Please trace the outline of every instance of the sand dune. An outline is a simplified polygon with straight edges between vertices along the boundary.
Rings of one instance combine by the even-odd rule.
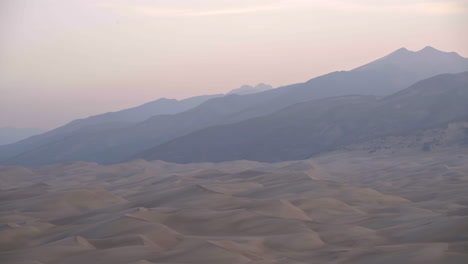
[[[426,153],[420,152],[408,153],[396,156],[384,151],[370,154],[362,150],[339,151],[308,160],[267,164],[247,161],[177,165],[160,161],[150,162],[139,160],[126,163],[105,166],[83,162],[70,163],[31,169],[16,167],[0,167],[0,262],[11,264],[60,264],[65,263],[162,264],[221,263],[245,264],[372,263],[465,263],[468,259],[468,165],[463,157],[468,156],[468,150],[451,148]]]

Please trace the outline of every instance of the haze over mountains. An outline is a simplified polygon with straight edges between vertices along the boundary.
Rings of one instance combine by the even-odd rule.
[[[252,94],[269,90],[273,89],[274,88],[270,85],[264,84],[265,83],[261,83],[257,85],[256,86],[244,85],[239,88],[231,90],[231,91],[226,94],[228,95],[233,94],[244,95],[248,94]]]
[[[63,126],[38,136],[29,138],[13,146],[6,146],[4,150],[0,152],[0,160],[6,156],[13,156],[19,154],[24,151],[50,143],[63,140],[64,138],[79,134],[88,134],[97,133],[110,130],[116,128],[122,128],[145,120],[154,115],[169,114],[174,114],[182,112],[192,108],[212,98],[223,96],[220,94],[216,95],[198,96],[179,101],[174,99],[168,99],[162,98],[136,107],[115,112],[111,112],[89,117],[88,118],[75,120]]]
[[[0,145],[3,145],[13,143],[29,137],[38,134],[42,133],[45,131],[43,129],[33,128],[27,128],[7,127],[1,127],[0,130]]]
[[[70,126],[75,125],[83,127],[105,123],[125,123],[123,122],[134,123],[141,122],[155,115],[174,114],[186,111],[199,105],[210,99],[222,96],[222,94],[215,95],[205,95],[188,98],[183,100],[169,99],[163,98],[135,107],[115,112],[111,112],[73,121],[69,124]]]
[[[190,109],[179,113],[155,115],[139,123],[117,122],[107,122],[104,126],[100,123],[83,127],[70,134],[69,129],[74,124],[80,124],[80,120],[39,136],[33,137],[14,144],[0,147],[0,163],[7,165],[37,166],[76,160],[92,161],[102,163],[116,163],[136,156],[141,157],[168,159],[174,159],[173,152],[165,156],[164,145],[154,154],[148,154],[148,148],[157,150],[159,145],[194,132],[200,135],[200,130],[210,127],[231,124],[259,117],[282,115],[280,110],[290,107],[295,110],[295,104],[331,97],[350,95],[360,95],[385,96],[404,89],[417,82],[438,74],[468,71],[468,60],[453,52],[442,52],[428,46],[420,51],[416,52],[400,49],[382,58],[353,70],[336,72],[315,78],[303,83],[295,84],[254,94],[240,95],[234,94],[210,99]],[[338,144],[330,144],[326,147],[322,147],[309,153],[298,153],[280,159],[293,159],[329,149]],[[357,97],[359,102],[364,100],[366,105],[378,104],[379,100],[368,97]],[[325,108],[314,105],[313,111],[326,111],[327,103],[323,103]],[[107,114],[98,118],[89,118],[90,123],[106,118]],[[249,158],[245,155],[233,154],[235,158]],[[184,157],[183,162],[196,161]],[[128,121],[133,115],[125,113]],[[343,143],[353,143],[353,140],[344,140]],[[186,155],[185,151],[175,155]],[[241,145],[247,142],[243,140]]]

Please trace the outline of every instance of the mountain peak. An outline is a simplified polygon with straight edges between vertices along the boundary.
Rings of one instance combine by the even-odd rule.
[[[353,70],[354,71],[394,71],[409,70],[411,71],[417,69],[421,72],[420,78],[422,79],[442,73],[455,73],[467,70],[468,68],[468,59],[464,58],[455,52],[447,52],[441,51],[430,46],[427,46],[418,51],[411,51],[405,48],[401,48],[393,52],[388,55]]]
[[[244,85],[239,88],[231,90],[231,91],[226,94],[228,95],[234,94],[243,95],[257,93],[272,89],[273,87],[270,85],[262,83],[259,83],[254,87],[250,85]]]
[[[274,88],[270,85],[264,83],[261,83],[257,84],[254,88],[258,91],[264,91],[269,90]]]
[[[431,55],[438,54],[442,55],[449,54],[458,54],[454,52],[446,52],[442,51],[430,46],[427,46],[422,49],[414,53],[425,55]]]
[[[412,54],[410,55],[415,55],[440,54],[450,54],[450,52],[445,52],[437,49],[431,46],[427,46],[418,51],[411,51],[404,47],[397,50],[382,58],[382,59],[391,57],[406,56]],[[455,52],[451,52],[451,53],[455,53],[456,54]]]
[[[412,52],[407,49],[408,48],[403,47],[391,53],[392,54],[403,53],[405,53]]]
[[[431,46],[428,46],[424,47],[424,48],[419,51],[421,52],[423,52],[432,51],[430,52],[434,51],[441,52],[441,51],[436,49]]]

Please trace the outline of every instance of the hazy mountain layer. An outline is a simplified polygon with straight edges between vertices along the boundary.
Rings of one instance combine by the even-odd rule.
[[[403,263],[422,264],[464,264],[468,259],[468,207],[466,194],[468,190],[468,148],[440,147],[427,152],[417,148],[410,148],[376,151],[346,151],[336,152],[308,160],[268,164],[246,161],[229,162],[216,164],[206,163],[179,165],[162,162],[137,161],[106,166],[93,163],[77,162],[32,169],[17,167],[0,167],[0,262],[7,264],[33,263],[56,264],[107,263],[111,264],[150,263],[179,264],[225,263],[242,264],[376,263],[383,264]]]
[[[111,112],[82,119],[76,120],[69,124],[84,126],[114,122],[130,122],[134,123],[141,122],[155,115],[174,114],[186,111],[199,105],[210,99],[223,96],[221,93],[216,95],[205,95],[193,97],[181,100],[163,98],[135,107],[115,112]]]
[[[75,120],[61,127],[52,130],[46,133],[29,138],[25,137],[26,139],[13,145],[4,146],[0,147],[0,161],[13,157],[24,152],[30,151],[48,144],[58,144],[74,137],[87,137],[102,133],[107,133],[111,130],[123,128],[143,121],[155,115],[172,114],[183,112],[197,106],[210,99],[222,96],[221,94],[215,95],[198,96],[182,100],[168,99],[163,98],[135,107],[115,112],[111,112],[89,117],[88,118]]]
[[[46,141],[41,137],[20,142],[16,144],[0,148],[1,164],[10,164],[34,166],[77,160],[95,161],[101,163],[109,163],[118,162],[129,158],[143,151],[177,138],[211,126],[233,123],[270,114],[289,106],[302,102],[334,96],[340,96],[353,94],[370,95],[386,95],[403,89],[420,80],[439,73],[454,72],[468,70],[468,59],[463,58],[455,53],[447,53],[428,48],[418,52],[403,51],[409,55],[400,56],[401,50],[393,53],[379,60],[352,71],[334,72],[311,80],[307,82],[283,87],[249,95],[233,95],[212,99],[190,110],[174,115],[158,115],[138,124],[118,123],[107,124],[104,128],[98,125],[98,129],[91,129],[65,137],[51,133],[46,135]],[[303,153],[293,157],[303,157]]]
[[[43,133],[44,131],[43,129],[33,128],[27,128],[5,127],[1,127],[0,130],[0,145],[10,144],[21,140],[37,134]]]
[[[252,94],[269,90],[273,89],[274,88],[270,85],[264,84],[265,83],[261,83],[257,85],[256,86],[244,85],[239,88],[232,90],[231,91],[227,93],[227,95],[236,94],[241,95]]]

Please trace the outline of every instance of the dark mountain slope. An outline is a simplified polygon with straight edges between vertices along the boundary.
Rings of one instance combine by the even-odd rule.
[[[417,131],[436,127],[457,121],[468,120],[468,72],[457,74],[444,74],[419,82],[404,90],[379,100],[368,96],[351,96],[331,98],[301,103],[287,108],[274,114],[233,124],[208,128],[174,140],[144,152],[136,157],[151,160],[157,159],[173,162],[186,163],[210,161],[214,162],[243,159],[270,162],[288,160],[304,159],[321,152],[328,151],[350,144],[391,135],[403,135]]]

